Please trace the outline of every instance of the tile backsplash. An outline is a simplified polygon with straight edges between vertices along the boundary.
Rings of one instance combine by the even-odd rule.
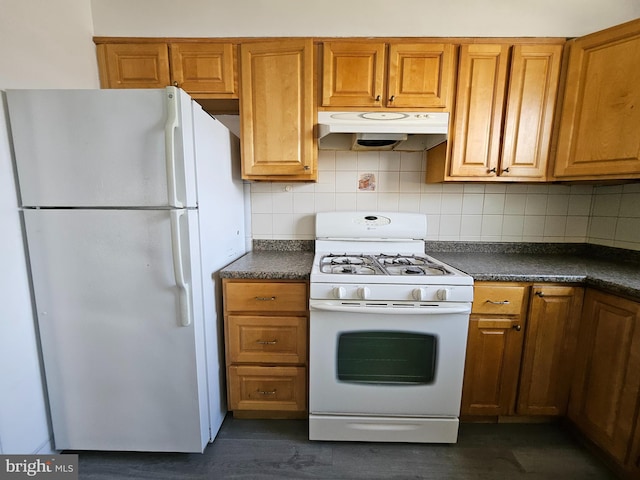
[[[318,183],[303,183],[256,182],[250,184],[251,206],[251,230],[254,239],[314,239],[314,213],[321,211],[353,210],[400,211],[419,212],[428,215],[428,240],[455,241],[527,242],[586,242],[640,250],[640,184],[611,186],[504,183],[424,184],[426,163],[423,152],[362,152],[321,150],[318,157]]]

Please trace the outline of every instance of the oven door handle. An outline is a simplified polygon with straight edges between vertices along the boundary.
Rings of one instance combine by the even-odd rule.
[[[420,306],[414,307],[410,305],[405,306],[353,304],[351,305],[340,305],[333,303],[317,302],[311,301],[309,305],[310,310],[314,310],[334,312],[342,312],[360,314],[369,313],[400,315],[431,315],[454,314],[469,314],[471,309],[470,304],[446,305],[436,305]]]

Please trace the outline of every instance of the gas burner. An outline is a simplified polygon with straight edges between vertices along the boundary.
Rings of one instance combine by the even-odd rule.
[[[406,255],[402,254],[394,255],[381,254],[375,257],[383,266],[396,265],[424,265],[429,262],[423,257],[421,257],[414,255]]]
[[[425,271],[421,268],[417,267],[407,267],[402,270],[403,275],[404,274],[409,275],[424,275]]]
[[[332,254],[324,255],[320,261],[320,268],[322,273],[328,273],[348,275],[375,275],[381,273],[373,260],[370,256],[355,254]]]
[[[330,269],[330,273],[339,274],[365,275],[375,275],[377,272],[373,267],[360,265],[332,265]]]
[[[365,262],[365,258],[358,256],[350,256],[342,255],[344,256],[334,257],[329,256],[329,265],[363,265]]]
[[[376,256],[376,260],[380,263],[389,275],[396,275],[419,276],[426,275],[430,276],[447,275],[451,273],[444,267],[434,263],[424,256],[416,255],[399,254],[397,255],[382,254]]]

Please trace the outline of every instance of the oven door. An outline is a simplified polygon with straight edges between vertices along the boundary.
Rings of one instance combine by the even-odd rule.
[[[311,414],[342,415],[459,417],[460,405],[470,307],[469,303],[439,304],[349,302],[310,300],[310,388],[309,409]]]

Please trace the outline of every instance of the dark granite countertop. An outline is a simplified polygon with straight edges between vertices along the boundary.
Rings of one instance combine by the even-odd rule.
[[[220,271],[220,278],[260,279],[279,280],[309,280],[314,255],[312,251],[289,250],[255,250],[246,254]]]
[[[433,257],[458,269],[474,277],[476,281],[556,282],[561,283],[578,283],[596,287],[612,292],[640,298],[640,266],[611,261],[572,256],[552,254],[476,253],[434,253]]]
[[[426,251],[429,255],[470,275],[477,281],[503,281],[576,283],[599,288],[611,292],[640,299],[640,252],[583,244],[523,244],[456,242],[426,242]],[[289,279],[294,280],[309,279],[313,258],[313,242],[292,243],[283,241],[272,243],[254,243],[254,249],[222,270],[219,275],[224,278],[267,279]]]

